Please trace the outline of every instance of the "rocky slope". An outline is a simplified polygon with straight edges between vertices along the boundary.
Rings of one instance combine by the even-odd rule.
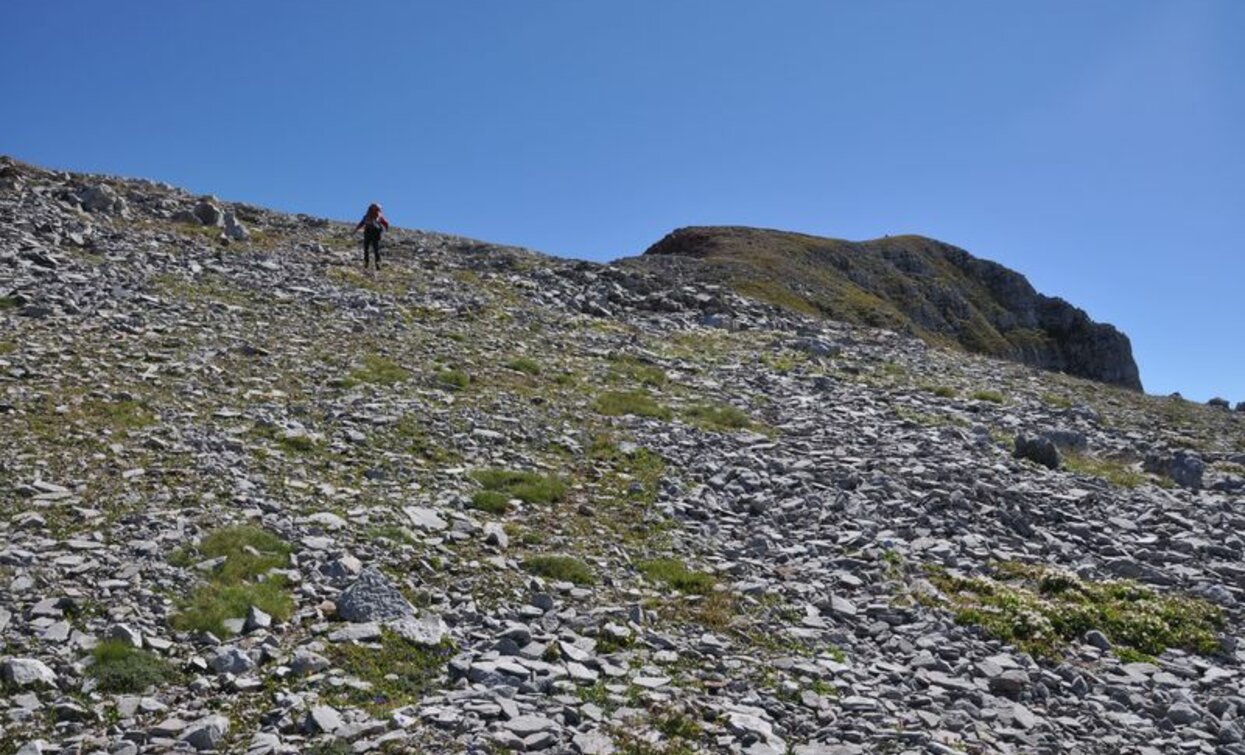
[[[740,227],[695,227],[676,230],[648,249],[634,264],[654,272],[673,268],[686,276],[726,282],[743,292],[797,311],[825,315],[835,320],[880,326],[915,334],[935,343],[959,345],[971,351],[1138,390],[1141,383],[1128,338],[1110,325],[1097,323],[1066,301],[1038,294],[1023,276],[991,261],[976,258],[963,250],[931,239],[914,236],[898,236],[862,242],[850,242],[786,232]]]
[[[1245,649],[1237,649],[1245,578],[1245,413],[1165,399],[940,348],[892,332],[804,317],[707,284],[675,285],[635,269],[562,260],[434,233],[398,229],[388,237],[388,266],[365,275],[346,225],[193,196],[163,184],[52,172],[2,160],[0,176],[0,752],[502,752],[599,753],[1134,752],[1245,753]]]

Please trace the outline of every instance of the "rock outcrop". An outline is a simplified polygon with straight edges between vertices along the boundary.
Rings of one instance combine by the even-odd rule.
[[[1137,390],[1143,388],[1128,338],[1112,326],[1092,321],[1085,312],[1060,299],[1038,294],[1021,274],[945,243],[917,236],[898,236],[862,242],[850,242],[779,231],[738,227],[691,227],[672,232],[629,263],[648,269],[666,269],[672,256],[696,262],[672,267],[688,276],[728,282],[742,292],[797,311],[822,314],[838,320],[886,327],[919,335],[933,342],[954,342],[972,351]]]

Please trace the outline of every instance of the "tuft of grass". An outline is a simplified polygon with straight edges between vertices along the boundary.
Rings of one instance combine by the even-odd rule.
[[[470,376],[466,373],[460,370],[454,369],[445,369],[438,372],[436,376],[437,383],[442,387],[451,390],[458,391],[466,389],[469,385],[471,381]]]
[[[347,704],[366,706],[377,716],[400,706],[416,702],[434,686],[454,652],[454,646],[448,640],[436,646],[428,647],[411,642],[388,630],[383,630],[379,644],[336,643],[325,651],[332,664],[347,674],[371,685],[367,690],[344,685],[338,689]]]
[[[1063,456],[1064,465],[1067,470],[1078,473],[1101,478],[1114,485],[1127,488],[1136,488],[1146,483],[1149,478],[1144,474],[1133,469],[1127,464],[1119,460],[1099,458],[1083,454],[1065,452]]]
[[[405,381],[410,377],[409,371],[388,358],[377,355],[368,355],[363,358],[362,365],[351,371],[348,376],[338,381],[339,386],[349,388],[363,383],[379,385],[391,385]]]
[[[971,398],[975,400],[999,404],[1005,403],[1005,399],[1003,395],[997,391],[985,390],[978,390],[971,394]]]
[[[657,403],[652,396],[643,391],[611,391],[599,395],[594,403],[594,409],[601,414],[609,416],[633,415],[664,420],[669,420],[672,416],[672,412],[667,408]]]
[[[17,346],[13,341],[4,340],[0,342],[0,355],[3,355],[11,353],[17,350]]]
[[[723,430],[738,430],[750,428],[754,425],[751,417],[746,413],[732,406],[723,404],[699,404],[686,410],[685,415],[696,424],[712,429]]]
[[[1132,581],[1092,581],[1045,567],[1008,562],[996,565],[994,577],[958,577],[937,569],[930,569],[930,581],[947,595],[958,623],[980,627],[989,634],[1037,656],[1058,659],[1067,644],[1079,641],[1087,631],[1095,629],[1104,633],[1119,652],[1157,656],[1170,646],[1198,653],[1213,653],[1219,646],[1217,631],[1225,623],[1220,609],[1202,599],[1176,594],[1161,594]]]
[[[472,496],[471,503],[471,508],[499,515],[503,514],[507,511],[507,506],[510,496],[502,492],[491,490],[478,491]]]
[[[169,560],[176,565],[188,565],[198,561],[225,558],[210,574],[208,583],[200,586],[180,604],[179,610],[169,622],[175,629],[224,635],[224,620],[243,617],[252,605],[281,621],[288,619],[294,607],[285,576],[268,575],[269,570],[287,567],[292,548],[277,536],[258,527],[243,525],[217,529],[203,538],[193,553],[186,551],[174,554]]]
[[[504,365],[509,369],[532,375],[537,375],[542,371],[540,363],[533,359],[528,357],[520,357],[511,360]]]
[[[1064,396],[1050,392],[1046,392],[1041,395],[1040,400],[1046,405],[1054,408],[1065,409],[1071,408],[1074,404],[1070,399]]]
[[[18,301],[15,297],[9,296],[0,296],[0,311],[14,309],[19,306]]]
[[[556,476],[529,472],[490,468],[474,470],[470,476],[484,487],[485,492],[493,492],[505,495],[507,499],[516,498],[527,503],[554,503],[564,499],[567,491],[566,483]]]
[[[941,398],[952,398],[956,396],[958,392],[954,387],[943,385],[927,385],[921,386],[921,390]]]
[[[595,583],[595,576],[589,566],[579,559],[570,556],[558,555],[549,555],[545,556],[535,556],[525,559],[522,564],[522,568],[532,574],[554,580],[569,582],[580,585],[589,585]]]
[[[94,661],[86,673],[97,680],[98,689],[105,692],[124,693],[139,693],[154,685],[176,681],[181,675],[163,659],[147,651],[137,648],[122,640],[106,639],[98,644],[91,653]]]
[[[663,583],[680,592],[704,595],[708,594],[714,589],[715,581],[713,576],[705,572],[691,570],[681,561],[671,558],[663,558],[639,562],[637,568],[650,580]]]

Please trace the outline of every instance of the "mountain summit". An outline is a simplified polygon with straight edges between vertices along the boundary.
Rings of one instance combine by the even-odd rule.
[[[1063,300],[1039,294],[1021,274],[950,245],[925,237],[908,235],[854,242],[773,230],[742,227],[689,227],[674,231],[648,249],[638,264],[649,269],[679,269],[685,274],[728,283],[741,292],[796,311],[837,320],[889,328],[919,336],[934,343],[959,345],[971,351],[1137,390],[1142,388],[1128,338],[1114,327],[1092,321],[1086,313]],[[684,258],[684,263],[672,263],[671,258]]]

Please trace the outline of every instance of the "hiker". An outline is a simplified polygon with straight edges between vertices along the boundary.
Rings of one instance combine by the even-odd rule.
[[[375,269],[379,271],[380,253],[380,242],[383,231],[389,229],[389,224],[383,215],[381,206],[377,203],[372,203],[368,208],[364,217],[356,226],[354,231],[364,230],[363,244],[364,254],[364,268],[368,268],[369,248],[375,256]]]

